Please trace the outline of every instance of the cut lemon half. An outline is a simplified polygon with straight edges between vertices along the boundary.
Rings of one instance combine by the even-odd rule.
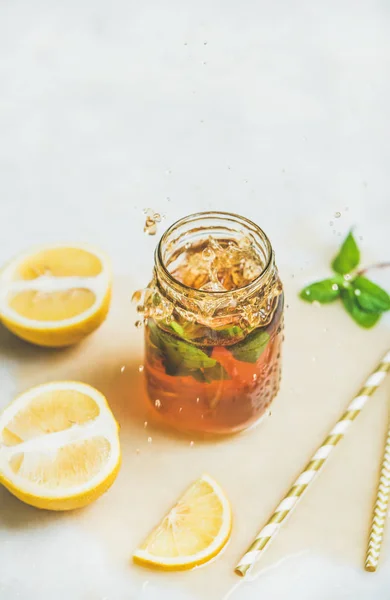
[[[39,508],[53,510],[68,510],[85,506],[97,498],[109,488],[115,479],[120,465],[120,449],[117,424],[104,396],[91,386],[76,382],[55,382],[32,388],[14,400],[0,416],[0,481],[8,490],[22,501]]]
[[[152,566],[168,570],[175,570],[188,569],[204,563],[216,556],[226,544],[230,536],[232,521],[231,505],[220,487],[209,475],[202,475],[184,494],[159,525],[133,554],[134,561],[145,566]]]
[[[6,327],[21,338],[38,345],[54,347],[66,346],[78,342],[98,327],[106,317],[109,308],[111,293],[111,271],[108,259],[101,252],[86,247],[66,246],[41,247],[31,251],[10,262],[0,273],[0,317]]]

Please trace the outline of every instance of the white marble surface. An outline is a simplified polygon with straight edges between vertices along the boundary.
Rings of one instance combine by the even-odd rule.
[[[309,277],[327,272],[326,258],[350,226],[356,225],[366,262],[389,258],[389,204],[390,8],[387,2],[363,0],[296,1],[233,0],[101,1],[4,0],[0,5],[0,262],[32,244],[71,239],[102,246],[112,257],[115,274],[142,285],[147,282],[155,239],[144,238],[142,209],[149,206],[166,213],[166,223],[192,211],[212,209],[237,211],[258,221],[271,236],[282,272],[296,274],[298,286]],[[31,520],[15,502],[0,494],[0,597],[5,600],[51,599],[68,600],[174,599],[172,592],[147,586],[142,592],[133,585],[129,571],[106,554],[104,545],[83,534],[69,521],[48,519],[43,527]],[[382,600],[390,598],[390,561],[374,576],[318,556],[297,555],[231,596],[235,599],[267,598]],[[1,407],[11,399],[19,384],[14,376],[15,353],[7,347],[10,338],[2,335]]]

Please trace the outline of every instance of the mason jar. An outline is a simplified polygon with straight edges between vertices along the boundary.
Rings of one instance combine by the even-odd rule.
[[[174,224],[164,233],[156,249],[153,279],[144,294],[141,310],[145,316],[145,373],[148,398],[153,409],[165,423],[182,430],[223,434],[237,432],[253,425],[263,417],[278,392],[281,374],[281,349],[283,338],[283,290],[275,263],[274,251],[266,234],[254,223],[239,215],[220,212],[204,212],[187,216]]]

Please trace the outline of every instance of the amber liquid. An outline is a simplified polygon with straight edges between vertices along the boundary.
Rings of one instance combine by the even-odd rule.
[[[147,326],[145,332],[145,369],[148,395],[152,406],[163,420],[176,428],[189,431],[223,434],[234,433],[255,424],[262,418],[278,391],[281,375],[281,346],[283,335],[282,327],[283,295],[281,295],[271,323],[265,328],[259,328],[252,333],[256,335],[263,330],[270,336],[265,349],[256,362],[252,363],[235,358],[228,345],[200,345],[199,348],[223,367],[226,376],[218,380],[207,382],[198,381],[191,375],[184,376],[167,374],[163,356],[156,355],[151,337],[151,328]],[[166,334],[174,339],[174,334]]]

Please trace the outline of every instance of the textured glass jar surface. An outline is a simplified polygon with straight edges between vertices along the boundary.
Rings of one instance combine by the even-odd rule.
[[[145,372],[148,397],[152,407],[164,422],[182,430],[215,433],[232,433],[253,425],[264,415],[278,391],[281,374],[281,348],[283,337],[283,291],[274,260],[274,252],[266,235],[257,225],[238,215],[214,212],[191,215],[177,222],[165,232],[156,250],[154,276],[143,296],[141,309],[145,316]]]

